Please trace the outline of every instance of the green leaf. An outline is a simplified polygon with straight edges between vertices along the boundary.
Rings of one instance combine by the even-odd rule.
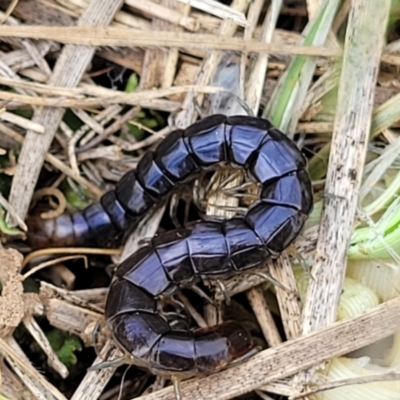
[[[7,224],[5,220],[6,213],[5,212],[1,206],[0,207],[0,231],[9,236],[23,236],[23,232],[18,229],[19,228],[9,227]]]
[[[74,208],[79,210],[83,209],[87,206],[92,202],[89,196],[89,192],[83,187],[79,185],[74,182],[75,188],[71,186],[71,181],[67,179],[61,183],[60,188],[64,194],[65,197],[68,204],[73,206]]]
[[[54,329],[47,334],[48,339],[54,351],[55,351],[61,362],[69,368],[76,364],[77,360],[74,352],[82,350],[82,345],[80,339],[76,336],[63,331],[56,329]]]
[[[279,129],[286,132],[290,125],[297,125],[297,121],[291,121],[295,109],[301,105],[303,101],[313,77],[316,63],[315,57],[303,56],[299,55],[294,57],[292,61],[278,83],[270,102],[263,112],[263,117],[268,119]],[[308,24],[303,33],[303,37],[300,44],[306,46],[320,46],[324,44],[329,32],[335,15],[340,4],[340,0],[326,0],[320,11]]]
[[[135,91],[138,87],[139,83],[139,79],[137,74],[136,73],[132,73],[128,79],[126,86],[124,91],[129,93]]]

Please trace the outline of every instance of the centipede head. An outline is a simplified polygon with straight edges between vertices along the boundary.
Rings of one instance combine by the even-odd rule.
[[[203,342],[206,346],[210,346],[214,341],[213,339],[217,336],[224,339],[227,345],[228,354],[223,354],[217,351],[214,352],[214,356],[207,357],[207,369],[213,372],[217,371],[226,367],[237,359],[240,358],[249,352],[254,346],[253,339],[250,333],[243,326],[236,322],[232,321],[227,321],[221,324],[211,327],[199,329],[194,332],[196,337],[203,336]],[[197,346],[201,346],[199,341]],[[200,347],[197,351],[201,352]],[[210,347],[208,350],[212,350]]]

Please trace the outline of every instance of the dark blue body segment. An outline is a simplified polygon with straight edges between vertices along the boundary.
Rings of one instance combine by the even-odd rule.
[[[78,212],[71,215],[72,223],[74,231],[74,237],[82,238],[80,239],[85,243],[87,243],[91,241],[92,237],[90,234],[89,226],[87,221],[85,217],[82,212]]]
[[[199,171],[199,167],[195,162],[187,146],[183,137],[183,131],[174,131],[164,139],[157,148],[154,154],[154,160],[161,170],[164,173],[174,182],[183,182],[190,176]]]
[[[136,358],[141,358],[147,355],[153,347],[162,337],[166,333],[170,331],[170,327],[167,321],[162,316],[157,313],[151,313],[136,311],[117,315],[111,318],[108,323],[109,327],[113,333],[114,338],[120,345],[123,348]]]
[[[59,217],[58,217],[55,225],[54,225],[52,234],[60,238],[63,240],[68,241],[66,242],[71,243],[69,231],[66,227],[73,222],[73,218],[72,216],[63,214]],[[83,223],[78,226],[80,227],[76,227],[77,230],[81,228],[82,232],[87,236],[85,237],[90,237],[90,232],[89,234],[88,229],[89,227],[85,219],[86,224]],[[84,230],[86,227],[86,233]]]
[[[252,128],[254,127],[244,126],[230,126],[227,130],[227,139],[230,144],[228,147],[228,154],[230,163],[235,166],[247,167],[255,156],[257,151],[263,142],[268,139],[267,131]]]
[[[161,169],[154,160],[154,152],[147,152],[142,158],[139,162],[137,167],[136,174],[140,183],[152,196],[156,198],[160,198],[173,190],[174,184]]]
[[[142,216],[146,211],[155,204],[155,200],[145,189],[140,183],[137,178],[137,174],[135,170],[132,170],[125,174],[117,185],[115,190],[117,199],[125,209],[134,217],[138,216]]]
[[[157,296],[163,293],[168,293],[174,286],[170,281],[157,254],[151,246],[148,246],[147,251],[143,251],[135,253],[126,259],[121,265],[123,272],[122,276],[119,271],[117,275],[144,290],[152,296]],[[146,270],[146,274],[143,274],[144,267]],[[130,266],[129,269],[125,266]]]
[[[259,267],[263,265],[270,254],[264,244],[251,228],[243,219],[236,218],[234,219],[228,220],[223,223],[223,228],[230,261],[235,272],[239,273],[246,270]]]
[[[261,200],[252,205],[248,213],[245,217],[245,220],[258,237],[263,241],[267,249],[274,255],[280,254],[295,238],[300,231],[305,221],[306,216],[292,208],[268,203]]]
[[[113,302],[108,304],[105,315],[106,319],[113,317],[117,315],[131,312],[142,311],[153,313],[156,311],[156,300],[137,286],[130,283],[130,282],[123,279],[117,279],[112,282],[110,289],[116,294],[114,295]]]
[[[151,353],[150,366],[155,368],[164,370],[168,373],[175,372],[183,372],[193,370],[196,368],[196,355],[194,335],[192,332],[182,331],[174,331],[165,335],[155,346]]]
[[[82,211],[82,213],[89,227],[89,231],[92,237],[96,237],[98,234],[98,240],[103,240],[100,238],[105,238],[104,242],[107,242],[107,237],[112,238],[118,233],[113,227],[110,216],[106,213],[103,207],[99,203],[95,203]]]
[[[260,198],[271,204],[282,205],[293,208],[301,212],[305,215],[307,215],[311,212],[312,204],[312,189],[310,180],[307,178],[307,174],[304,170],[300,170],[287,175],[269,184],[263,185]]]
[[[263,184],[277,179],[291,172],[294,172],[305,168],[306,162],[303,156],[291,141],[288,141],[287,137],[280,132],[274,129],[269,131],[268,137],[262,144],[258,150],[255,158],[250,167],[250,171],[257,181]]]
[[[203,121],[192,126],[185,131],[184,135],[185,141],[196,163],[204,167],[215,165],[226,160],[227,160],[227,155],[225,131],[226,126],[222,123],[217,125],[209,123],[202,123]]]
[[[204,221],[195,225],[189,237],[185,239],[187,243],[189,256],[192,262],[193,271],[195,275],[210,276],[226,276],[224,275],[234,272],[228,256],[228,250],[225,238],[222,229],[222,224],[219,222],[208,222]]]
[[[131,215],[122,205],[116,198],[116,191],[112,190],[103,195],[100,202],[105,211],[109,216],[115,228],[119,231],[123,232],[129,230],[133,226],[134,226],[138,218]]]
[[[170,281],[177,285],[181,284],[182,285],[188,284],[193,281],[194,277],[192,263],[185,238],[190,235],[190,230],[186,229],[181,229],[167,232],[160,237],[155,237],[152,241],[152,245],[159,258]]]

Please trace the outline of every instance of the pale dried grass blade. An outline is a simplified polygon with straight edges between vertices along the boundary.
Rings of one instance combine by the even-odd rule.
[[[46,355],[48,364],[64,379],[70,374],[67,368],[60,360],[55,352],[52,348],[50,342],[41,328],[32,316],[26,316],[22,321],[24,325],[29,332]]]
[[[77,175],[73,172],[71,168],[69,167],[56,157],[50,153],[46,153],[45,160],[47,161],[66,175],[72,178],[77,182],[89,190],[89,191],[95,199],[99,198],[104,192],[96,186],[85,178]],[[23,136],[19,133],[2,123],[0,123],[0,131],[15,140],[19,143],[23,143]],[[14,213],[16,215],[15,210]]]
[[[30,120],[12,113],[6,111],[1,113],[0,114],[0,120],[6,121],[18,126],[24,129],[28,129],[31,130],[36,133],[43,134],[45,133],[45,129],[43,125],[39,123],[36,123]]]
[[[27,26],[5,27],[0,26],[0,37],[20,38],[25,37],[34,39],[53,40],[61,43],[91,46],[103,46],[130,47],[134,46],[147,47],[161,47],[191,49],[216,50],[258,52],[264,52],[276,54],[292,55],[296,54],[323,57],[337,57],[342,55],[341,50],[323,47],[292,45],[285,45],[274,43],[263,43],[258,41],[205,34],[199,34],[168,32],[145,32],[127,28],[107,27],[103,28],[79,26],[64,28],[66,27]]]
[[[190,31],[197,31],[200,25],[197,19],[183,14],[178,11],[166,6],[152,1],[146,0],[137,1],[133,0],[125,0],[125,4],[126,4],[145,13],[150,15],[155,18],[161,19],[172,24],[181,26]]]
[[[245,92],[245,99],[248,105],[252,110],[255,116],[257,115],[260,103],[265,81],[269,56],[268,53],[258,55],[257,59],[250,72]],[[273,0],[270,4],[268,11],[264,20],[259,40],[262,42],[271,43],[276,25],[282,6],[282,0]]]
[[[251,306],[255,314],[264,336],[269,346],[271,347],[279,345],[282,341],[278,330],[273,319],[272,315],[264,296],[264,292],[260,287],[256,287],[251,289],[247,292],[247,296]]]
[[[96,370],[92,370],[87,373],[72,397],[71,400],[94,400],[98,399],[109,381],[116,370],[116,366],[111,366]],[[115,349],[111,341],[108,341],[103,348],[93,364],[93,367],[107,358],[109,360],[113,360],[121,356],[121,352]]]
[[[189,93],[185,98],[182,104],[182,111],[176,115],[175,122],[176,127],[181,128],[185,128],[195,121],[197,114],[195,111],[195,100],[200,106],[203,101],[203,96],[193,93]],[[209,56],[205,58],[200,68],[200,70],[195,82],[197,85],[204,86],[208,85],[222,57],[222,53],[218,51],[212,51]],[[237,25],[230,21],[222,21],[218,32],[218,36],[214,36],[213,42],[219,42],[225,39],[229,42],[234,39],[230,36],[234,35],[237,29]],[[248,8],[250,1],[248,0],[234,0],[231,5],[231,8],[244,13]],[[218,50],[216,49],[208,48],[208,50]],[[203,40],[199,38],[198,40]]]
[[[354,217],[357,205],[358,194],[366,153],[371,120],[374,92],[390,7],[390,0],[382,2],[355,0],[352,5],[347,30],[342,70],[339,87],[334,133],[325,190],[325,208],[322,216],[317,247],[317,252],[312,273],[313,278],[310,283],[308,290],[303,313],[303,333],[308,333],[325,326],[335,320],[346,264],[347,249],[352,234]]]
[[[223,4],[215,0],[176,0],[182,3],[189,5],[208,14],[213,15],[222,19],[222,20],[226,20],[231,21],[235,23],[240,26],[247,26],[247,21],[243,13],[233,8]]]
[[[15,340],[11,337],[7,339],[0,338],[0,352],[7,360],[11,367],[35,397],[39,400],[67,400],[65,396],[63,395],[52,385],[36,370],[22,351]]]
[[[291,264],[287,255],[288,254],[283,254],[276,260],[271,261],[270,266],[270,272],[273,277],[290,290],[284,290],[276,286],[276,292],[281,313],[282,321],[287,338],[297,338],[301,333],[301,307],[299,299],[300,298],[297,287]]]
[[[213,87],[196,85],[185,85],[187,86],[172,87],[164,89],[152,90],[143,90],[131,93],[107,91],[106,95],[102,94],[100,97],[84,98],[75,98],[73,89],[69,94],[73,95],[69,98],[65,98],[65,94],[59,97],[47,96],[36,97],[12,93],[5,91],[0,91],[0,95],[4,100],[20,102],[25,104],[52,107],[58,108],[63,107],[86,108],[102,107],[106,101],[109,105],[116,103],[134,105],[139,105],[153,109],[157,109],[157,104],[162,104],[167,106],[159,109],[167,111],[176,111],[180,104],[176,102],[164,100],[160,100],[162,103],[157,103],[156,99],[163,97],[186,92],[195,91],[202,93],[218,93],[221,89],[217,87]]]

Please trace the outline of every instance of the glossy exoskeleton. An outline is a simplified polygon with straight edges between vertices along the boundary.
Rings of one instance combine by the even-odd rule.
[[[252,204],[244,217],[218,221],[202,221],[190,227],[162,233],[119,265],[109,292],[106,307],[106,321],[118,344],[133,357],[135,363],[146,367],[158,374],[187,376],[211,372],[222,368],[251,349],[252,341],[250,334],[236,322],[229,322],[210,328],[191,332],[174,330],[160,312],[157,303],[161,295],[170,295],[181,286],[189,286],[200,277],[223,279],[250,269],[262,266],[268,257],[276,257],[295,239],[312,209],[312,186],[306,169],[306,160],[293,142],[264,119],[244,116],[229,117],[214,115],[192,125],[185,130],[174,131],[159,144],[155,151],[146,153],[135,170],[129,171],[113,190],[105,194],[99,202],[74,215],[64,215],[53,221],[34,222],[35,231],[30,243],[37,246],[68,245],[98,241],[101,245],[104,237],[117,237],[139,221],[147,211],[179,185],[195,177],[199,171],[223,163],[244,169],[250,178],[261,186],[259,200]]]

